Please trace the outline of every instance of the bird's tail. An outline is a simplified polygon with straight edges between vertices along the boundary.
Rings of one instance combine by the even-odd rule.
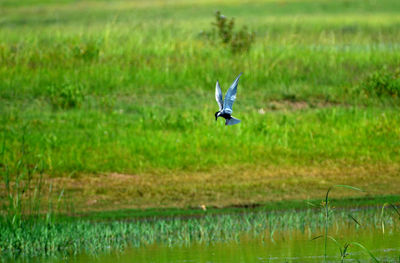
[[[225,125],[233,125],[237,124],[241,122],[240,120],[233,117],[229,118],[231,119],[226,119]]]

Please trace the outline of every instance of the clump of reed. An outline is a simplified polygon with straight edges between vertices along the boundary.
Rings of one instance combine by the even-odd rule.
[[[63,190],[59,193],[53,193],[53,189],[52,185],[46,185],[44,179],[44,165],[43,156],[33,154],[29,146],[26,142],[26,137],[29,136],[29,126],[24,126],[24,131],[20,140],[19,152],[15,155],[10,154],[9,146],[7,143],[7,133],[3,132],[0,154],[0,162],[1,188],[2,190],[0,202],[1,207],[0,220],[2,226],[16,233],[25,231],[26,224],[35,224],[38,222],[43,222],[47,225],[52,223],[56,216],[56,211],[59,210],[63,194]]]
[[[334,185],[328,189],[324,200],[321,205],[322,210],[321,210],[324,215],[324,228],[323,235],[318,236],[313,238],[313,240],[320,238],[324,238],[324,262],[327,262],[327,257],[328,255],[327,250],[328,240],[330,240],[339,248],[341,262],[344,262],[345,258],[349,255],[348,252],[351,247],[357,247],[367,253],[374,262],[380,262],[373,254],[371,251],[362,244],[358,242],[346,242],[342,244],[335,238],[328,233],[329,226],[330,222],[330,218],[333,214],[333,208],[329,201],[329,193],[335,188],[344,188],[357,191],[362,191],[361,189],[354,187],[346,185]],[[386,206],[390,206],[396,213],[400,217],[400,213],[396,206],[390,203],[385,203],[381,209],[380,217],[382,233],[384,233],[385,229],[384,211]],[[355,223],[357,227],[361,225],[359,221],[350,213],[348,213],[348,217]],[[376,223],[375,221],[375,226],[377,226]]]

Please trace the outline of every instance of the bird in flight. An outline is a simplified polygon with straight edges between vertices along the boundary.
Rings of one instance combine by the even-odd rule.
[[[226,125],[234,125],[240,123],[241,121],[231,116],[232,112],[233,112],[232,107],[235,100],[236,99],[237,87],[239,79],[242,74],[243,73],[240,73],[230,87],[226,93],[224,100],[222,98],[222,94],[221,89],[219,85],[219,82],[217,80],[216,86],[215,97],[217,102],[219,106],[219,110],[215,114],[215,120],[217,121],[218,117],[222,117],[226,119],[225,124]]]

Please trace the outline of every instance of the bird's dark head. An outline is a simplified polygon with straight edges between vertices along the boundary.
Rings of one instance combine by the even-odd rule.
[[[219,116],[220,111],[219,113],[219,111],[215,113],[215,119],[217,122],[217,119]]]

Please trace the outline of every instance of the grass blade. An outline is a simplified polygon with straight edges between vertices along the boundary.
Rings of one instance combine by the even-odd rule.
[[[380,262],[366,247],[361,244],[357,242],[351,242],[350,245],[355,245],[359,247],[363,250],[368,253],[370,257],[375,261],[373,262]]]
[[[350,213],[349,216],[355,223],[361,227],[361,225]]]

